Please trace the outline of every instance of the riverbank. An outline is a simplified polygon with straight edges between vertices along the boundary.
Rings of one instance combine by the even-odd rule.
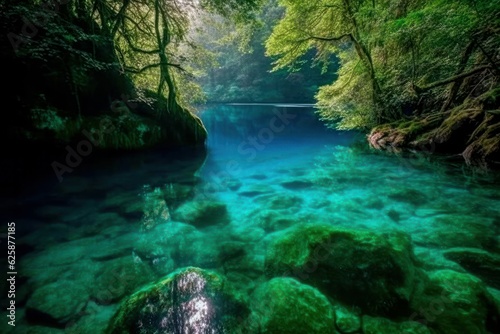
[[[500,167],[500,87],[489,91],[475,98],[466,99],[463,104],[449,110],[436,112],[404,119],[399,121],[381,125],[373,128],[367,137],[370,146],[376,149],[397,152],[407,149],[457,156],[461,156],[468,165],[477,166],[496,169]]]

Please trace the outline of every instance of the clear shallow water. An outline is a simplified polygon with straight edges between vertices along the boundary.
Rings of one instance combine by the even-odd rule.
[[[202,160],[179,154],[143,153],[112,161],[89,159],[86,164],[58,183],[56,178],[45,180],[21,197],[13,199],[3,207],[6,219],[15,221],[19,238],[17,249],[18,290],[16,294],[18,325],[42,333],[101,333],[122,299],[144,285],[185,266],[195,266],[223,273],[243,294],[250,293],[265,280],[264,269],[267,251],[272,243],[294,226],[302,223],[321,224],[380,232],[401,231],[410,235],[417,258],[426,270],[451,269],[464,272],[464,268],[442,255],[448,250],[464,247],[482,250],[494,255],[499,253],[500,213],[499,178],[494,174],[483,174],[418,155],[402,157],[390,156],[365,150],[362,134],[332,131],[318,121],[311,107],[287,105],[232,105],[209,108],[200,114],[209,132],[207,158]],[[487,282],[490,288],[500,289],[499,267],[485,271],[470,265],[466,269]]]

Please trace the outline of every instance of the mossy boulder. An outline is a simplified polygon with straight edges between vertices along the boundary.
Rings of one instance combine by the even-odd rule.
[[[249,311],[244,304],[235,298],[231,288],[222,276],[214,272],[192,267],[187,267],[174,272],[155,283],[146,286],[132,295],[123,302],[109,324],[106,333],[111,334],[155,333],[159,332],[172,333],[236,333],[241,321],[248,317]]]
[[[359,307],[367,314],[396,315],[407,312],[410,298],[419,275],[421,275],[420,269],[415,266],[415,261],[409,237],[401,233],[386,233],[380,234],[365,230],[353,230],[334,227],[330,225],[303,224],[290,229],[269,246],[266,256],[266,273],[270,276],[289,276],[298,278],[302,282],[318,287],[321,291],[348,306]]]
[[[364,316],[362,320],[363,325],[362,328],[362,332],[365,334],[379,334],[383,333],[406,334],[429,334],[434,333],[426,326],[418,322],[414,321],[394,322],[386,318],[376,317]]]
[[[305,333],[312,334],[333,334],[335,323],[333,308],[326,297],[313,287],[303,284],[292,278],[274,278],[260,286],[254,293],[252,297],[253,302],[252,306],[253,312],[250,318],[250,323],[247,327],[251,332],[266,333],[301,334]]]
[[[362,323],[360,315],[353,309],[349,309],[339,304],[334,305],[335,309],[335,324],[338,330],[342,333],[354,333],[358,332],[361,328]]]
[[[409,120],[399,120],[392,123],[379,125],[374,128],[367,137],[370,146],[376,149],[398,152],[406,148],[432,153],[460,154],[468,164],[496,167],[500,158],[500,113],[498,109],[499,103],[499,88],[495,87],[476,97],[469,97],[451,109],[438,112],[428,113],[417,116]]]
[[[424,324],[438,333],[454,334],[471,333],[500,333],[500,315],[499,310],[493,298],[486,288],[485,284],[479,279],[471,275],[445,269],[434,272],[429,275],[430,281],[422,291],[416,294],[412,302],[412,306],[415,312],[410,315],[411,320]]]
[[[136,289],[145,284],[155,280],[155,275],[151,268],[145,263],[141,261],[135,261],[132,256],[125,257],[106,262],[96,276],[92,288],[91,296],[93,300],[102,305],[118,302],[124,297],[133,293]]]
[[[466,270],[472,274],[480,278],[488,285],[496,289],[500,289],[500,256],[488,252],[480,249],[470,248],[452,248],[454,249],[449,249],[444,252],[444,257],[459,264]]]
[[[428,228],[414,237],[414,240],[419,244],[429,247],[445,248],[464,247],[489,249],[496,250],[500,249],[495,233],[489,224],[487,218],[482,220],[472,216],[452,214],[440,215],[430,220]]]
[[[74,281],[62,280],[44,286],[36,290],[29,299],[26,306],[26,319],[33,324],[47,325],[55,327],[61,327],[78,317],[79,312],[82,310],[89,299],[89,295],[86,288]]]

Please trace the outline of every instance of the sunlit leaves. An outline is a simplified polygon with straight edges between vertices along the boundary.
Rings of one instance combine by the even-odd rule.
[[[497,52],[500,43],[498,35],[500,27],[500,0],[384,0],[374,1],[352,0],[323,0],[307,1],[281,0],[281,4],[286,8],[286,14],[276,27],[267,43],[268,54],[277,57],[276,68],[293,68],[299,65],[298,60],[310,49],[317,49],[319,58],[333,52],[341,54],[343,67],[339,73],[338,81],[321,89],[317,97],[322,116],[326,119],[339,122],[340,127],[363,127],[369,125],[380,116],[385,121],[399,119],[404,109],[416,110],[419,99],[415,86],[424,86],[456,75],[458,71],[465,71],[489,59]],[[447,96],[446,85],[441,85],[436,89],[426,94],[431,106]],[[347,33],[350,38],[342,38]]]

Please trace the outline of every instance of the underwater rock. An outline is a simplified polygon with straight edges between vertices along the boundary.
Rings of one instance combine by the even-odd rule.
[[[341,333],[353,333],[358,332],[361,328],[361,319],[360,315],[346,308],[339,304],[334,305],[335,311],[335,322],[336,326]]]
[[[267,194],[274,192],[273,188],[267,185],[263,184],[249,184],[251,185],[247,185],[240,189],[238,193],[239,195],[247,197],[254,197]]]
[[[293,276],[303,282],[319,288],[320,290],[349,307],[360,307],[366,314],[397,315],[408,310],[409,302],[419,269],[415,267],[415,260],[409,237],[401,233],[386,233],[380,234],[368,231],[337,228],[330,225],[303,224],[293,228],[279,237],[268,247],[266,257],[266,272],[268,276]]]
[[[259,180],[264,180],[268,178],[266,175],[262,174],[254,174],[249,177],[250,179]]]
[[[408,321],[397,323],[385,318],[365,316],[363,316],[362,321],[363,325],[362,328],[364,334],[379,334],[383,333],[406,334],[431,334],[432,332],[424,325],[418,322],[414,321]]]
[[[64,242],[71,241],[70,237],[76,238],[81,237],[76,233],[74,233],[74,227],[66,224],[59,223],[57,224],[45,224],[33,231],[22,239],[22,241],[19,241],[17,246],[26,245],[34,249],[44,249],[52,245],[56,245]],[[43,243],[39,242],[44,239]]]
[[[100,212],[100,213],[92,215],[81,222],[82,223],[79,227],[78,232],[84,236],[88,236],[101,235],[104,230],[114,227],[117,229],[124,226],[127,226],[128,222],[125,218],[117,213],[113,212]]]
[[[161,223],[167,222],[170,218],[170,213],[162,191],[159,187],[152,190],[150,186],[144,186],[142,197],[143,197],[143,214],[141,222],[141,226],[144,230],[148,230]]]
[[[135,219],[139,219],[143,214],[143,202],[141,201],[140,194],[136,191],[124,191],[122,190],[118,192],[110,192],[106,194],[106,198],[102,202],[100,206],[102,212],[118,213],[126,218]]]
[[[283,188],[293,190],[301,190],[310,188],[314,186],[314,183],[310,181],[304,180],[292,180],[294,181],[289,181],[281,182],[280,184]]]
[[[401,216],[399,212],[393,209],[390,210],[386,212],[387,216],[393,221],[397,223],[399,223]]]
[[[77,282],[66,280],[61,280],[44,286],[35,291],[26,304],[26,318],[29,322],[34,324],[49,325],[56,327],[61,327],[78,316],[79,311],[83,309],[89,298],[88,290]]]
[[[379,210],[383,209],[385,205],[383,201],[381,199],[377,198],[370,198],[364,201],[364,203],[365,207],[369,209],[375,209]]]
[[[492,288],[488,287],[487,290],[492,296],[497,306],[497,309],[500,310],[500,290],[499,290]]]
[[[415,206],[420,206],[427,203],[429,200],[425,194],[417,190],[410,188],[403,188],[392,192],[388,194],[388,197],[393,200],[400,202],[411,204]]]
[[[248,254],[246,250],[247,246],[245,243],[236,241],[227,241],[220,244],[218,258],[220,263],[224,264],[228,262],[235,261],[239,261]]]
[[[261,196],[255,199],[257,203],[265,205],[269,209],[275,210],[294,209],[298,209],[303,202],[302,198],[298,196],[290,194],[285,194],[282,193],[278,194],[265,196]]]
[[[99,305],[94,302],[90,301],[82,312],[82,317],[76,321],[67,324],[64,330],[64,334],[74,334],[97,333],[102,333],[117,309],[117,304],[113,305],[105,306]]]
[[[253,312],[246,327],[249,328],[251,333],[259,333],[316,334],[335,334],[334,327],[335,322],[333,308],[326,297],[313,287],[303,284],[292,278],[274,278],[258,287],[251,298],[253,302],[251,307]]]
[[[168,222],[157,226],[149,231],[145,231],[138,242],[136,243],[133,251],[136,257],[146,263],[161,277],[166,275],[172,271],[176,265],[176,260],[178,265],[187,261],[190,265],[194,265],[189,258],[198,251],[193,247],[198,244],[198,240],[203,239],[203,234],[193,226],[188,224],[173,222]]]
[[[52,327],[28,325],[20,324],[16,323],[16,327],[9,326],[11,330],[7,330],[7,332],[3,332],[1,333],[14,334],[74,334],[72,333],[74,332],[69,332],[64,330]],[[84,332],[80,332],[80,333],[73,333],[75,334],[81,334]]]
[[[408,316],[411,320],[419,322],[440,333],[452,334],[473,333],[500,333],[500,313],[493,298],[482,281],[474,276],[450,270],[440,270],[430,274],[430,281],[423,291],[417,293],[411,304],[415,312]]]
[[[466,247],[473,248],[496,249],[500,248],[494,232],[486,219],[480,222],[477,217],[458,215],[442,215],[434,218],[430,223],[428,228],[422,233],[415,235],[415,242],[422,245],[443,248]]]
[[[264,260],[262,256],[255,255],[255,251],[251,248],[254,245],[239,241],[226,241],[221,244],[218,250],[217,259],[217,267],[227,275],[230,274],[240,274],[253,279],[257,279],[264,276]]]
[[[431,248],[415,246],[414,251],[416,257],[421,264],[423,270],[428,271],[433,271],[437,270],[446,269],[454,270],[460,272],[466,272],[460,265],[453,261],[446,259],[443,254],[442,250],[434,248]]]
[[[90,252],[89,256],[92,260],[99,261],[106,261],[132,254],[133,246],[139,241],[139,237],[136,232],[124,234],[107,239],[104,240],[95,245],[96,251]]]
[[[480,278],[488,285],[496,289],[500,289],[500,256],[492,254],[480,249],[468,248],[455,248],[444,251],[444,257],[459,264],[470,273]]]
[[[309,204],[309,207],[317,209],[327,207],[331,205],[331,203],[328,199],[322,198],[314,198],[314,200],[313,202]],[[327,195],[325,192],[324,196],[326,197]]]
[[[297,220],[293,218],[293,216],[288,215],[284,215],[278,211],[272,210],[262,210],[258,209],[251,213],[252,218],[251,219],[254,225],[261,228],[268,233],[285,229],[295,224]]]
[[[188,200],[193,197],[194,193],[194,188],[193,186],[176,183],[170,183],[164,187],[163,194],[165,201],[169,208],[176,207],[178,203]]]
[[[227,225],[230,221],[226,205],[220,202],[212,201],[191,201],[183,204],[172,214],[172,218],[177,221],[184,222],[200,228],[206,227],[219,224]]]
[[[20,259],[19,263],[21,275],[30,279],[30,283],[35,286],[40,286],[48,284],[53,281],[53,277],[58,277],[59,279],[68,278],[71,280],[76,279],[81,280],[81,284],[88,284],[88,282],[84,282],[83,279],[93,275],[94,271],[98,269],[98,264],[94,263],[88,259],[88,255],[92,254],[92,250],[98,252],[99,248],[94,247],[101,241],[105,239],[101,237],[94,237],[92,238],[86,238],[64,243],[50,247],[43,251],[39,252],[32,252]],[[78,270],[78,277],[69,278],[73,269],[78,267],[83,268],[83,272]]]
[[[74,221],[78,221],[93,211],[90,209],[94,206],[85,207],[81,207],[81,206],[77,209],[69,205],[62,205],[58,206],[54,205],[45,205],[34,210],[35,215],[41,220],[45,220],[50,223],[66,223]]]
[[[155,275],[151,268],[140,260],[138,261],[131,256],[128,256],[104,263],[103,268],[96,276],[93,282],[91,294],[92,299],[101,305],[107,305],[111,303],[117,302],[124,297],[133,293],[139,287],[147,283],[155,280]]]
[[[248,309],[244,304],[234,297],[233,292],[225,278],[214,272],[192,267],[177,270],[157,282],[146,286],[132,295],[124,301],[110,322],[106,334],[153,333],[160,331],[167,333],[236,333],[241,321],[245,319],[249,313]]]
[[[232,240],[236,240],[251,243],[256,243],[263,239],[267,234],[262,228],[240,224],[236,225],[231,226],[232,228],[229,235]],[[254,219],[250,218],[250,225],[253,220]]]
[[[236,191],[241,188],[242,184],[241,182],[235,179],[231,179],[225,182],[226,187],[232,191]]]

